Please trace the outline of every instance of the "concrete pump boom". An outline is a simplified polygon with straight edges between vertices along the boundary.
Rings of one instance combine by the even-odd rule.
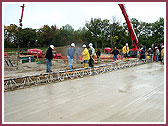
[[[24,3],[22,7],[21,5],[22,9],[22,10],[20,22],[20,26],[22,26],[22,22],[24,9]]]
[[[123,14],[127,24],[128,30],[130,34],[131,37],[133,50],[136,50],[134,51],[138,50],[138,40],[134,31],[128,17],[125,7],[123,4],[118,4],[122,12],[122,14]]]
[[[22,24],[23,15],[24,9],[24,3],[22,7],[21,5],[22,8],[21,19],[19,19],[19,23],[20,27],[18,27],[18,41],[17,39],[18,43],[17,42],[18,45],[18,56],[17,65],[19,60],[20,44],[20,32],[22,28],[23,25]]]

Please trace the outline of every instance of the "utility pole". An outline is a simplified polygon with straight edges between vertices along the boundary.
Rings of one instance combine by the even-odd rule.
[[[17,41],[18,47],[18,55],[17,66],[18,64],[19,59],[20,45],[20,33],[23,25],[22,24],[23,15],[24,9],[24,4],[20,7],[22,7],[21,19],[19,19],[19,23],[18,32],[18,43]]]

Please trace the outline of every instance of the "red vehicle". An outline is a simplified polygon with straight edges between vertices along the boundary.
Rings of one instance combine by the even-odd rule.
[[[109,48],[105,48],[104,51],[104,52],[108,54],[112,54],[112,49],[108,47]],[[118,50],[119,52],[120,54],[120,50]]]
[[[42,57],[42,50],[40,49],[28,49],[28,55],[32,55],[40,57]]]
[[[111,54],[112,53],[112,49],[108,47],[104,49],[104,52],[108,54]]]
[[[6,53],[4,53],[4,56],[8,56],[8,54]]]
[[[44,55],[41,49],[27,49],[29,50],[20,52],[20,54],[25,55],[34,55],[36,58],[38,55],[38,58],[45,58],[45,53]],[[60,59],[64,59],[64,57],[60,54],[62,53],[58,53],[54,50],[52,51],[53,53],[53,58]]]
[[[53,57],[57,59],[64,59],[64,58],[61,53],[57,53],[56,51],[52,51],[53,53]]]

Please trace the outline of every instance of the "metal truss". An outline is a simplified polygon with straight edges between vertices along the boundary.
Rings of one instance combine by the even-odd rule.
[[[83,68],[68,70],[64,70],[57,72],[45,73],[37,75],[30,76],[26,76],[13,78],[4,79],[4,91],[10,91],[24,88],[28,87],[35,86],[52,83],[55,82],[59,82],[61,81],[79,78],[82,78],[86,76],[91,76],[103,73],[110,72],[114,71],[131,67],[137,66],[143,64],[147,63],[146,62],[145,60],[131,60],[133,61],[119,62],[113,62],[108,64],[92,67],[94,68],[87,67],[89,68]]]

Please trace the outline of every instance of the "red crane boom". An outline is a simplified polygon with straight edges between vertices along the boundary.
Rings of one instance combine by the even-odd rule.
[[[122,4],[118,4],[126,21],[128,29],[129,32],[131,37],[133,50],[136,50],[134,51],[138,50],[138,46],[139,48],[138,44],[138,40],[135,33],[129,20],[129,18],[126,11],[125,6]]]
[[[22,22],[24,9],[24,3],[22,7],[21,5],[22,9],[22,10],[20,22],[20,26],[22,26]]]
[[[22,7],[21,5],[22,8],[21,19],[19,19],[19,23],[20,27],[18,29],[18,41],[17,39],[18,43],[17,42],[18,45],[18,59],[19,59],[20,45],[20,34],[22,27],[22,22],[24,9],[24,3]],[[17,63],[18,65],[18,60]]]

